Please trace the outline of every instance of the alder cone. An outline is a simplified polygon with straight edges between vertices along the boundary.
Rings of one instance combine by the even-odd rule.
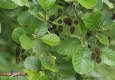
[[[99,65],[101,63],[101,59],[98,55],[98,57],[96,57],[96,61]]]
[[[72,35],[75,31],[75,27],[73,25],[70,29],[70,32]]]
[[[72,21],[71,18],[65,18],[64,21],[64,23],[68,24],[70,27],[72,25]]]
[[[94,53],[93,54],[92,52],[91,57],[93,60],[96,56],[96,54]]]
[[[26,56],[25,55],[21,55],[22,60],[23,59],[26,59]]]
[[[55,15],[51,15],[49,19],[52,23],[55,19],[57,17]]]
[[[60,36],[58,29],[57,31],[56,29],[54,33],[58,36]]]
[[[97,47],[95,47],[95,52],[98,54],[100,54],[100,49]]]
[[[63,28],[60,24],[58,28],[59,32],[62,32],[63,30]]]
[[[20,61],[20,58],[18,56],[16,59],[16,63],[17,65]]]
[[[78,25],[78,21],[76,20],[73,22],[77,25]]]
[[[62,22],[61,18],[60,20],[59,18],[58,23],[61,24]]]

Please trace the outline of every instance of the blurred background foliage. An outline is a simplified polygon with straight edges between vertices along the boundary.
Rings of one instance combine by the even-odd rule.
[[[2,10],[0,8],[0,22],[2,22],[2,33],[0,35],[0,73],[3,72],[12,72],[10,71],[15,70],[19,72],[23,72],[23,68],[24,70],[22,63],[16,64],[15,61],[15,50],[17,46],[15,42],[11,39],[11,34],[14,28],[19,27],[21,27],[17,21],[16,17],[12,18],[7,16],[8,15],[4,15]],[[105,78],[107,80],[115,80],[115,66],[109,66],[102,63],[101,64],[97,64],[95,67],[95,70],[100,72]],[[110,37],[111,37],[110,43],[110,47],[114,50],[115,50],[115,29],[110,29],[112,30],[105,31],[105,34],[109,36]],[[17,80],[17,77],[10,78],[9,76],[0,76],[0,80]],[[27,8],[23,8],[24,11]]]

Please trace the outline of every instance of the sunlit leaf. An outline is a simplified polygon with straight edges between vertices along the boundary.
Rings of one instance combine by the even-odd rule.
[[[34,41],[29,38],[26,34],[24,34],[19,37],[19,38],[22,48],[26,49],[30,49],[30,48],[34,47],[35,43]]]

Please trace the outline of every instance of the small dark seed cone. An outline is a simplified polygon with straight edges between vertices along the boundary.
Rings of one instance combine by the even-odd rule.
[[[61,18],[60,20],[59,18],[58,23],[61,24],[62,22]]]
[[[22,53],[26,52],[24,51],[26,50],[22,49]]]
[[[56,30],[56,25],[54,23],[52,26],[53,31],[54,30]]]
[[[20,50],[20,47],[18,47],[14,50],[17,52],[21,51]]]
[[[58,28],[59,32],[62,32],[63,30],[63,28],[60,24]]]
[[[65,23],[70,26],[72,25],[72,21],[71,18],[65,18],[64,20],[64,24]]]
[[[95,52],[98,54],[100,54],[100,49],[97,47],[95,47]]]
[[[70,32],[72,35],[75,31],[75,27],[73,25],[70,29]]]
[[[25,55],[21,55],[22,60],[23,59],[26,59],[26,56]]]
[[[58,36],[60,36],[58,29],[57,31],[56,29],[54,33]]]
[[[77,25],[78,25],[78,21],[76,20],[73,22]]]
[[[18,56],[16,59],[16,63],[17,65],[20,61],[20,58]]]
[[[90,37],[92,33],[91,31],[88,31],[87,34],[88,37]]]
[[[96,56],[96,54],[94,53],[93,54],[92,52],[91,57],[93,60]]]
[[[99,65],[101,62],[101,58],[100,57],[96,57],[96,61]]]
[[[53,16],[50,16],[49,20],[52,22],[55,20],[56,16],[55,15],[51,15]]]

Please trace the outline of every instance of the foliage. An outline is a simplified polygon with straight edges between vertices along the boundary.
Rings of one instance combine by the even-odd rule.
[[[24,71],[28,74],[27,77],[19,77],[19,80],[74,80],[105,80],[101,74],[95,71],[94,70],[94,66],[100,64],[104,63],[111,66],[115,64],[115,51],[109,48],[110,41],[110,37],[105,32],[115,27],[114,18],[115,20],[114,7],[115,1],[111,0],[56,0],[0,0],[0,15],[0,29],[0,35],[2,32],[2,24],[5,20],[4,17],[9,17],[7,18],[15,19],[14,21],[19,25],[14,28],[12,32],[12,40],[17,44],[16,53],[16,63],[20,63],[20,59],[25,62],[23,64],[26,70]],[[21,54],[23,53],[24,55]]]

